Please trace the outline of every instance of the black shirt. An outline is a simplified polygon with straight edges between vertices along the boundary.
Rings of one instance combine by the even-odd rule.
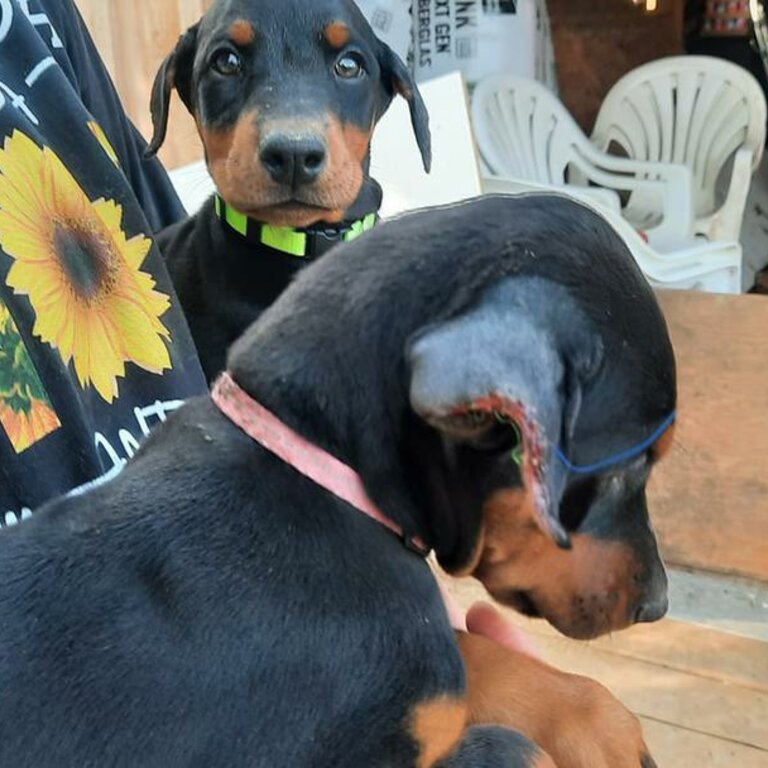
[[[22,3],[0,1],[0,524],[11,524],[50,498],[122,467],[148,431],[189,396],[206,390],[192,341],[151,233],[180,219],[185,214],[159,162],[142,158],[145,143],[125,115],[111,81],[71,0],[31,0]]]

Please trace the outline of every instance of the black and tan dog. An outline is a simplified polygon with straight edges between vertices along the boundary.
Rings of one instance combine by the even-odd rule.
[[[396,93],[409,101],[413,125],[427,170],[431,161],[427,111],[405,64],[376,36],[352,0],[217,0],[202,20],[188,31],[158,72],[151,104],[155,133],[148,151],[156,153],[165,138],[170,96],[174,87],[196,120],[208,167],[219,191],[196,216],[161,233],[158,238],[209,380],[223,369],[227,348],[281,293],[299,269],[340,241],[350,240],[372,226],[381,203],[381,188],[368,175],[370,141],[374,129]]]
[[[424,542],[448,571],[479,576],[497,599],[543,616],[568,635],[584,638],[662,617],[666,604],[666,581],[645,505],[645,485],[653,465],[667,447],[676,395],[674,361],[664,320],[646,283],[619,237],[593,211],[557,195],[487,199],[401,217],[338,249],[304,272],[235,346],[214,396],[191,401],[156,431],[118,478],[88,494],[51,503],[30,521],[0,534],[0,766],[244,766],[264,768],[505,768],[553,763],[510,730],[473,723],[517,723],[554,751],[560,768],[638,768],[650,765],[637,723],[605,693],[472,637],[461,639],[464,663],[431,570],[416,548]],[[312,480],[304,465],[313,450],[312,467],[336,460],[358,475],[368,499],[402,538]],[[589,712],[609,718],[574,740],[575,727]]]

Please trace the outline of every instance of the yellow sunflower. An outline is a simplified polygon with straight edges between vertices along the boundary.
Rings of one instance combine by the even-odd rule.
[[[0,423],[15,451],[21,453],[60,427],[60,421],[54,411],[18,330],[6,307],[0,301]]]
[[[0,245],[14,260],[6,281],[17,294],[28,296],[36,315],[34,333],[57,350],[66,364],[72,361],[81,387],[91,385],[109,403],[118,395],[117,379],[124,376],[126,361],[158,375],[172,366],[164,339],[170,339],[170,333],[160,320],[171,304],[168,296],[155,290],[154,278],[139,269],[152,245],[150,240],[142,235],[127,239],[122,229],[122,208],[113,201],[100,199],[92,203],[56,154],[49,148],[41,148],[21,132],[15,131],[0,151]]]

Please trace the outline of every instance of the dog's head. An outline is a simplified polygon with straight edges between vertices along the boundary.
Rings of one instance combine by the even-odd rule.
[[[546,619],[567,635],[585,638],[663,616],[666,609],[666,578],[646,508],[645,489],[652,468],[669,447],[676,401],[675,363],[666,325],[652,292],[625,245],[606,221],[583,205],[556,195],[532,195],[513,198],[488,198],[412,214],[383,224],[354,243],[340,247],[300,277],[254,329],[233,348],[229,366],[239,382],[256,384],[260,396],[274,387],[274,401],[305,414],[297,429],[358,469],[374,502],[409,531],[428,540],[447,572],[476,575],[499,601]],[[315,429],[307,416],[321,397],[322,428]],[[283,367],[277,377],[271,369],[277,359]]]
[[[654,621],[666,613],[666,579],[646,509],[645,488],[652,467],[667,450],[672,433],[674,378],[664,324],[648,325],[646,349],[622,349],[615,329],[597,326],[564,286],[538,278],[507,279],[485,293],[473,310],[416,336],[409,349],[411,403],[415,412],[430,428],[419,444],[418,455],[425,456],[424,441],[433,443],[429,455],[439,456],[426,476],[434,519],[461,520],[466,529],[456,548],[439,552],[442,564],[455,573],[472,574],[481,580],[496,599],[531,615],[541,615],[567,635],[586,639],[640,621]]]
[[[427,171],[431,162],[428,116],[417,87],[404,63],[376,36],[352,0],[217,0],[200,22],[186,32],[158,71],[151,99],[154,133],[148,152],[156,153],[166,135],[170,97],[174,87],[197,122],[210,172],[223,199],[234,208],[258,220],[279,226],[305,227],[320,222],[339,222],[360,192],[367,171],[370,143],[375,126],[397,93],[409,102],[413,126]]]

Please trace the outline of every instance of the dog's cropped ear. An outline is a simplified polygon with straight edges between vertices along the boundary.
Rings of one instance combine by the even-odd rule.
[[[432,158],[428,111],[416,84],[409,70],[402,60],[386,44],[381,43],[379,62],[386,87],[391,94],[399,94],[408,102],[413,129],[422,158],[424,169],[428,174],[431,169]]]
[[[174,88],[189,111],[193,112],[192,95],[191,91],[192,71],[196,49],[198,24],[196,24],[181,36],[173,52],[166,57],[156,75],[151,93],[150,106],[153,125],[153,135],[145,154],[148,158],[156,155],[166,137],[171,95]]]
[[[569,314],[566,289],[537,278],[509,278],[488,292],[473,310],[443,324],[425,329],[410,342],[406,355],[410,369],[410,404],[416,415],[440,432],[449,443],[473,443],[483,432],[498,427],[498,420],[513,423],[521,442],[509,459],[509,490],[521,487],[529,498],[539,527],[561,547],[570,547],[570,538],[560,519],[560,505],[568,477],[567,470],[557,456],[557,447],[572,435],[582,396],[582,382],[594,368],[598,342],[584,327],[575,310]]]

